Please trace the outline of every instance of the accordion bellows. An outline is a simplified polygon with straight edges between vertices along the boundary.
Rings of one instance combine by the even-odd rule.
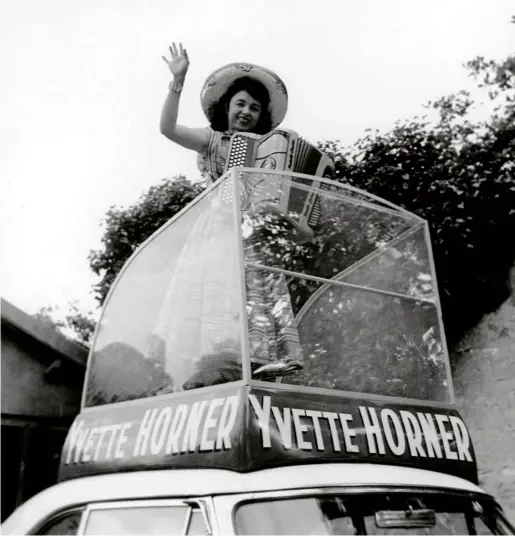
[[[225,171],[235,167],[251,167],[266,171],[271,170],[300,173],[313,176],[313,179],[292,177],[287,188],[284,181],[274,180],[274,175],[256,177],[253,184],[250,202],[255,205],[261,202],[274,203],[286,214],[293,216],[299,226],[307,231],[317,224],[320,213],[320,196],[316,193],[321,189],[325,189],[326,185],[315,177],[333,178],[334,166],[330,158],[320,150],[303,139],[296,132],[285,129],[277,129],[266,135],[239,132],[232,135]]]

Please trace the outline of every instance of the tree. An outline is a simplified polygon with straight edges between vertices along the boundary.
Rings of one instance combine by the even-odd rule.
[[[74,339],[85,345],[89,345],[92,340],[96,324],[96,320],[95,320],[92,312],[84,313],[80,310],[76,302],[71,302],[69,306],[68,314],[65,316],[66,326],[70,332],[74,334]]]
[[[55,306],[46,306],[41,308],[32,316],[36,319],[55,330],[61,332],[62,329],[66,327],[66,322],[63,321],[56,318],[56,314],[59,309]]]
[[[391,131],[384,134],[370,131],[352,147],[345,148],[334,142],[319,144],[335,160],[337,180],[366,190],[414,212],[429,221],[446,330],[451,342],[460,338],[464,331],[475,324],[484,314],[497,308],[509,294],[509,270],[515,260],[515,249],[509,237],[515,236],[515,189],[513,156],[515,149],[515,55],[502,62],[477,57],[466,65],[479,88],[484,90],[484,100],[479,99],[467,91],[461,91],[428,104],[427,108],[437,114],[436,122],[427,116],[397,123]],[[474,119],[481,108],[489,110],[488,119]]]
[[[135,203],[127,208],[110,207],[104,221],[105,228],[102,240],[103,248],[98,250],[92,250],[89,255],[90,265],[94,273],[101,277],[100,281],[94,288],[98,302],[102,305],[114,280],[124,264],[141,243],[200,194],[204,188],[203,184],[189,182],[183,175],[170,179],[164,179],[157,185],[152,187]]]
[[[87,347],[92,339],[96,323],[92,311],[85,313],[80,310],[77,302],[72,302],[68,304],[68,313],[63,317],[57,306],[48,306],[40,308],[33,316],[40,321],[59,332],[65,336]]]

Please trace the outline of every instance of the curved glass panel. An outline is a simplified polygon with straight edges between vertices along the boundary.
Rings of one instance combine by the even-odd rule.
[[[253,171],[232,170],[202,198],[188,206],[181,215],[154,235],[126,265],[105,305],[88,367],[86,406],[104,404],[224,383],[242,379],[242,358],[249,359],[250,378],[305,386],[441,402],[452,402],[452,386],[425,221],[399,209],[333,182],[325,184],[318,179]],[[249,356],[242,356],[242,334],[247,333]],[[241,213],[241,230],[235,226],[238,209]]]
[[[86,400],[86,406],[116,402],[194,388],[206,383],[206,376],[211,385],[241,379],[241,320],[242,297],[237,258],[238,252],[234,213],[233,186],[230,178],[222,181],[204,197],[192,205],[173,222],[161,230],[131,259],[117,282],[106,304],[90,359]],[[225,365],[226,361],[231,363],[230,373]]]
[[[448,362],[438,308],[436,287],[426,235],[426,224],[420,219],[334,184],[328,189],[320,182],[261,172],[241,172],[242,231],[246,282],[249,343],[252,377],[256,379],[304,386],[442,402],[452,402],[452,390]]]

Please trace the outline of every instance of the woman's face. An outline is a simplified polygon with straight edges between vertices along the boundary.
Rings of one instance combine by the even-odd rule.
[[[242,90],[235,94],[230,100],[228,114],[228,127],[231,132],[239,131],[248,132],[252,132],[258,122],[261,111],[261,103],[255,99],[246,91]]]

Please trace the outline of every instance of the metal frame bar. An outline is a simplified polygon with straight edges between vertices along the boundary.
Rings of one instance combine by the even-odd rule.
[[[338,280],[359,268],[383,254],[387,248],[392,248],[400,242],[408,238],[412,234],[414,234],[423,228],[423,224],[419,223],[413,227],[403,232],[385,244],[381,246],[355,263],[333,277],[334,280]]]
[[[371,198],[370,202],[360,200],[329,190],[320,190],[321,194],[325,195],[329,195],[339,199],[344,199],[375,210],[398,216],[403,216],[406,218],[411,218],[420,222],[424,222],[424,219],[409,211],[384,199],[352,186],[318,176],[314,178],[314,176],[290,171],[272,170],[261,171],[260,169],[245,167],[236,167],[231,170],[236,170],[242,173],[263,174],[269,175],[286,176],[290,178],[296,178],[314,180],[333,186],[337,186],[340,190],[347,190],[367,198]],[[297,182],[294,186],[311,192],[313,188],[307,187]],[[383,205],[379,207],[374,202]],[[384,208],[389,206],[389,209]]]
[[[160,401],[170,400],[171,403],[194,393],[195,395],[204,393],[208,394],[222,392],[226,390],[237,390],[249,384],[243,380],[231,382],[197,388],[193,390],[185,390],[159,395],[158,397],[154,396],[149,396],[135,399],[94,406],[90,406],[82,408],[80,415],[90,414],[90,413],[106,411],[107,407],[111,408],[136,406],[145,403],[149,403],[153,400],[157,399]]]
[[[417,298],[395,292],[366,287],[349,283],[327,279],[316,276],[309,275],[269,266],[246,262],[246,266],[261,270],[280,273],[299,279],[306,279],[325,284],[339,286],[372,293],[385,295],[396,298],[410,300],[408,301],[422,302],[434,305],[434,301],[421,298]]]
[[[342,396],[347,398],[358,399],[364,402],[368,400],[372,401],[382,401],[391,403],[410,404],[420,406],[429,406],[447,409],[456,409],[452,402],[442,402],[429,399],[427,400],[416,399],[386,395],[374,394],[363,392],[343,391],[341,390],[284,383],[284,376],[283,382],[279,383],[256,380],[249,381],[249,387],[278,391],[282,390],[292,392],[328,395],[341,399]]]
[[[234,168],[229,171],[232,182],[233,190],[234,215],[236,239],[235,246],[237,249],[236,257],[240,276],[239,280],[240,294],[241,300],[240,305],[240,323],[242,359],[242,380],[246,383],[251,380],[250,353],[249,346],[248,323],[246,304],[247,304],[246,279],[246,272],[243,246],[242,227],[241,202],[241,187],[239,174]]]
[[[447,344],[444,325],[439,291],[438,286],[438,282],[434,260],[431,239],[429,229],[429,225],[426,221],[424,230],[428,249],[430,268],[432,273],[432,277],[435,283],[434,288],[437,305],[436,308],[440,331],[440,336],[445,356],[445,360],[449,394],[452,402],[455,403],[455,394],[452,373],[450,365],[450,357]]]

